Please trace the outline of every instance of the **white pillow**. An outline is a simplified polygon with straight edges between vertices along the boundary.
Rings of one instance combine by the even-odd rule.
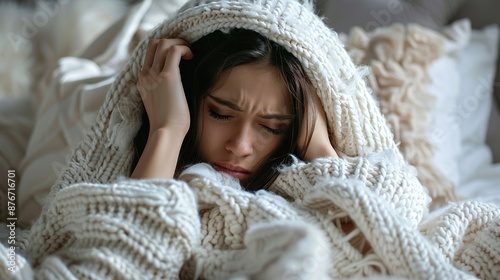
[[[470,21],[466,19],[455,22],[444,29],[442,33],[447,39],[445,42],[445,54],[441,56],[429,66],[429,75],[431,79],[431,84],[426,90],[435,97],[434,108],[430,111],[429,122],[429,138],[434,148],[434,152],[433,163],[444,175],[448,179],[452,182],[454,186],[458,185],[460,180],[458,163],[460,158],[461,144],[460,137],[461,139],[460,125],[458,120],[449,117],[455,106],[454,100],[458,99],[460,86],[460,75],[458,69],[459,61],[461,52],[469,42],[471,33]]]
[[[462,147],[459,160],[460,184],[459,194],[469,190],[464,189],[467,184],[475,179],[480,170],[491,166],[492,160],[491,152],[489,148],[486,144],[486,137],[488,128],[488,124],[493,98],[493,83],[495,75],[495,71],[498,52],[498,46],[499,30],[498,25],[491,25],[479,30],[474,30],[471,35],[471,39],[469,44],[464,50],[461,55],[458,67],[460,78],[460,89],[453,113],[451,117],[458,120],[460,124],[461,138],[461,143]]]

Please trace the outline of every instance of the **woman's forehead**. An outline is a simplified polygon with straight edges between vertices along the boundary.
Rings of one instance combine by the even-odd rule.
[[[268,111],[275,111],[275,113],[288,113],[289,101],[289,95],[287,87],[282,78],[278,69],[272,66],[260,64],[245,64],[233,68],[223,73],[216,84],[215,90],[210,94],[218,98],[232,103],[241,109],[244,107],[253,107],[258,106],[260,109]]]

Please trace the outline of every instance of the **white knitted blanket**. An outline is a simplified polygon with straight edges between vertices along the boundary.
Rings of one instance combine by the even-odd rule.
[[[345,158],[321,158],[309,163],[297,161],[284,169],[272,189],[283,196],[267,191],[245,192],[231,179],[204,164],[196,165],[186,170],[182,176],[188,183],[178,180],[132,180],[123,178],[111,184],[81,183],[59,190],[45,212],[43,231],[32,231],[28,240],[30,244],[25,252],[17,252],[14,274],[9,271],[8,247],[2,247],[1,279],[29,279],[20,276],[33,273],[38,279],[340,279],[360,278],[382,274],[414,279],[498,279],[500,263],[500,208],[496,205],[477,202],[464,202],[450,206],[441,214],[431,219],[426,218],[429,199],[425,189],[418,183],[410,166],[394,164],[394,154],[389,151],[365,157]],[[349,234],[343,233],[340,223],[353,220],[357,227]],[[362,253],[365,243],[370,244],[368,252]],[[29,263],[21,256],[27,256]]]

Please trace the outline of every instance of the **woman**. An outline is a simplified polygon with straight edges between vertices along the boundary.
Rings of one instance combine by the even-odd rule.
[[[299,61],[282,47],[254,31],[235,29],[228,33],[217,31],[206,36],[189,46],[186,41],[179,39],[154,39],[149,42],[142,71],[139,78],[138,87],[145,106],[144,123],[136,138],[137,156],[142,155],[131,177],[138,178],[171,178],[184,167],[202,161],[208,162],[216,169],[237,178],[249,191],[265,188],[277,177],[276,167],[289,162],[289,154],[296,153],[302,158],[308,161],[324,156],[337,156],[329,140],[323,110]],[[321,112],[316,119],[316,111]]]

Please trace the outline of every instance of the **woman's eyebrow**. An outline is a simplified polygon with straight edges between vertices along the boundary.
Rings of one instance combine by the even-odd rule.
[[[214,96],[212,95],[208,95],[210,98],[219,104],[230,108],[230,109],[241,112],[244,111],[235,104],[227,100],[222,99]],[[269,114],[267,115],[260,115],[261,118],[266,119],[287,120],[289,120],[294,119],[295,115],[279,114]]]
[[[219,104],[230,108],[231,109],[241,112],[244,111],[240,108],[235,104],[227,100],[222,99],[214,96],[212,95],[208,95],[208,97],[209,97]]]
[[[271,115],[262,115],[259,117],[266,119],[286,120],[290,120],[294,119],[295,116],[293,115],[274,114],[269,114]]]

